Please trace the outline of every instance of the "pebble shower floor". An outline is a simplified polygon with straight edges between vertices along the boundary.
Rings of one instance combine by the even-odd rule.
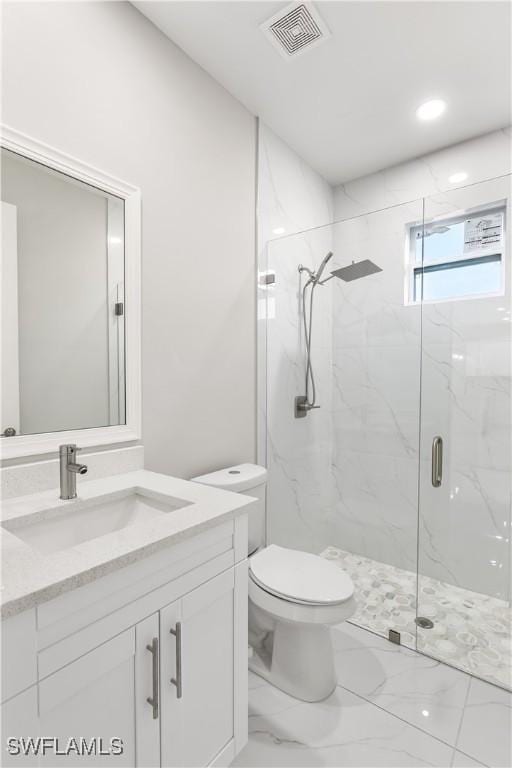
[[[504,688],[512,689],[511,631],[512,612],[510,604],[502,600],[467,590],[424,576],[419,577],[420,614],[434,623],[433,629],[422,629],[416,626],[417,574],[412,572],[344,551],[331,545],[320,554],[349,573],[355,585],[358,608],[350,622],[386,637],[390,629],[400,631],[402,644]]]

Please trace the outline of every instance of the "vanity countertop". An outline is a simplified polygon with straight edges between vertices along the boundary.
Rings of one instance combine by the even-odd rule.
[[[58,500],[58,489],[10,499],[2,504],[2,523],[7,522],[12,531],[0,526],[0,536],[2,560],[1,615],[6,618],[47,601],[65,592],[70,591],[176,543],[246,512],[255,501],[251,497],[144,470],[137,471],[82,483],[78,482],[78,499],[67,501]],[[37,514],[38,520],[45,521],[67,506],[72,514],[74,504],[89,505],[112,501],[137,492],[155,494],[155,498],[184,501],[186,505],[156,517],[132,524],[107,534],[46,555],[26,543],[14,533],[16,522],[28,515]]]

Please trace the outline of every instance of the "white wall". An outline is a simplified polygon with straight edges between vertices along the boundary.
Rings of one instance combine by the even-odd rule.
[[[260,272],[273,271],[276,277],[275,285],[268,288],[259,287],[259,336],[258,379],[259,461],[266,464],[269,472],[267,493],[268,533],[271,541],[282,545],[317,551],[326,538],[321,521],[322,510],[329,511],[326,502],[330,495],[330,471],[331,429],[330,406],[332,373],[331,364],[331,313],[330,290],[318,290],[316,298],[314,336],[314,358],[319,400],[323,406],[302,420],[295,420],[293,412],[294,397],[304,393],[305,353],[299,314],[299,262],[315,269],[331,246],[330,233],[321,230],[307,238],[292,236],[298,232],[327,224],[332,221],[333,203],[331,186],[264,125],[259,125],[258,203],[258,243]]]
[[[3,3],[3,122],[140,187],[143,211],[143,435],[147,468],[186,477],[227,464],[255,459],[255,307],[254,276],[255,118],[127,2]]]
[[[17,206],[19,356],[20,428],[22,435],[109,425],[107,267],[107,199],[84,185],[73,184],[63,175],[49,173],[38,164],[21,161],[14,155],[2,154],[2,200]]]

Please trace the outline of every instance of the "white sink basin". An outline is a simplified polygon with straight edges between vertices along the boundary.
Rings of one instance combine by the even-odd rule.
[[[71,502],[1,523],[4,528],[29,545],[44,554],[48,554],[70,548],[136,524],[162,519],[164,515],[189,505],[189,501],[146,492],[138,488],[118,493],[105,499],[98,498],[93,500]]]

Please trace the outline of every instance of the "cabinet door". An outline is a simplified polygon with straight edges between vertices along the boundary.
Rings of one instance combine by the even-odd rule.
[[[2,766],[17,766],[21,768],[25,766],[38,766],[38,759],[32,745],[39,735],[37,717],[37,687],[33,686],[27,690],[15,696],[1,705],[1,741],[2,757],[0,761]]]
[[[143,768],[158,768],[160,764],[160,716],[161,711],[159,691],[159,618],[157,612],[136,625],[135,697],[136,723],[136,766]]]
[[[161,653],[162,707],[161,737],[162,741],[162,766],[166,768],[173,766],[207,766],[234,737],[234,572],[230,570],[219,575],[161,611],[160,624],[162,643]]]
[[[136,671],[135,628],[131,628],[117,636],[41,681],[39,685],[39,730],[46,737],[57,738],[59,749],[67,751],[68,757],[57,757],[52,746],[40,759],[42,765],[54,766],[60,762],[66,765],[96,766],[100,765],[135,766],[135,721],[136,709],[135,686]],[[89,754],[76,754],[84,749],[84,743]],[[122,740],[121,749],[117,740]]]

